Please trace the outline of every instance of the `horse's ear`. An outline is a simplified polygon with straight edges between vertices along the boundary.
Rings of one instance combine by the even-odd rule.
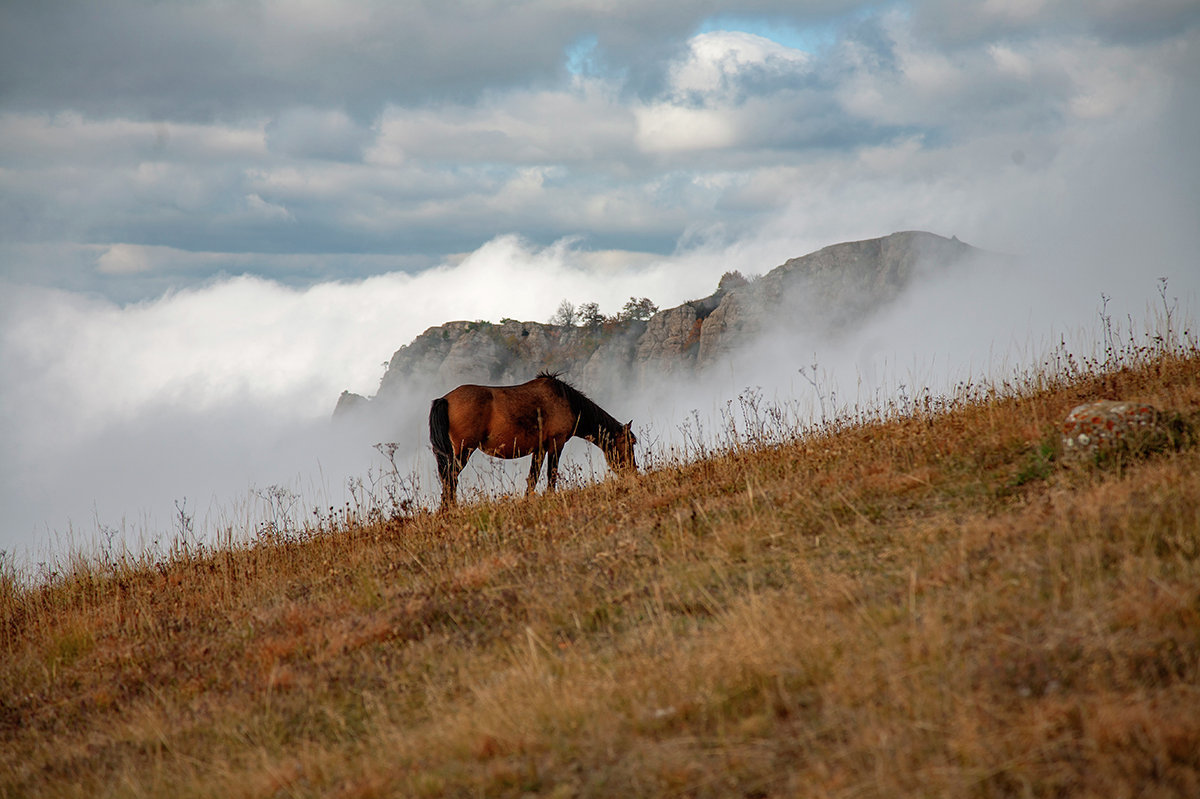
[[[633,420],[631,420],[623,426],[624,430],[627,432],[631,431],[632,423],[633,425]]]

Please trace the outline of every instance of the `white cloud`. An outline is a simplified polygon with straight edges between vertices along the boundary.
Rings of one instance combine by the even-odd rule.
[[[1015,38],[1065,35],[1104,39],[1116,43],[1144,43],[1147,39],[1173,35],[1194,27],[1200,19],[1200,10],[1190,0],[1146,0],[1136,3],[1119,0],[995,0],[966,4],[953,0],[921,0],[910,5],[917,27],[927,34],[932,34],[937,45],[972,43],[988,38]]]
[[[934,159],[905,144],[898,153],[871,156],[877,163],[865,174],[850,158],[830,172],[828,162],[778,175],[780,198],[796,185],[789,208],[750,236],[723,238],[717,230],[697,230],[693,245],[666,259],[588,252],[567,241],[543,249],[506,236],[443,266],[414,275],[391,273],[356,282],[323,283],[301,290],[250,277],[227,279],[124,307],[70,293],[9,286],[0,311],[0,368],[7,377],[0,392],[7,446],[0,470],[8,475],[3,503],[11,511],[7,542],[23,541],[37,524],[91,530],[94,504],[104,525],[152,507],[161,526],[175,499],[201,490],[218,506],[254,486],[321,472],[334,485],[378,463],[367,439],[328,442],[319,431],[341,389],[373,394],[387,357],[425,328],[453,319],[547,318],[561,299],[597,302],[611,314],[631,295],[648,296],[664,307],[707,294],[728,268],[753,274],[835,241],[869,237],[905,227],[930,228],[977,244],[1028,255],[1041,267],[1016,281],[998,273],[940,286],[941,294],[913,296],[913,313],[874,323],[872,334],[821,354],[840,379],[869,367],[894,383],[912,379],[885,370],[938,358],[937,370],[956,375],[1029,343],[1029,320],[1061,329],[1093,320],[1101,291],[1117,298],[1111,312],[1141,316],[1159,273],[1170,276],[1172,291],[1194,305],[1200,287],[1190,259],[1196,233],[1163,216],[1177,201],[1171,192],[1147,203],[1145,189],[1161,187],[1141,163],[1119,181],[1128,196],[1085,208],[1070,207],[1054,189],[1083,181],[1104,148],[1081,140],[1070,156],[1051,162],[1052,172],[1031,180],[1014,163],[965,189],[953,170],[919,185],[903,173],[881,182],[900,162],[919,176]],[[177,259],[221,256],[117,245],[100,254],[111,262],[167,269]],[[404,440],[406,457],[421,461],[420,408],[405,410],[391,434]],[[1160,217],[1167,233],[1133,244],[1116,219],[1140,229]],[[1132,248],[1155,265],[1154,275],[1127,268]],[[677,412],[720,403],[705,394]],[[1102,183],[1083,187],[1101,197],[1114,187]],[[769,377],[750,371],[737,378],[762,384]],[[957,324],[974,325],[969,335],[949,336]],[[964,151],[963,164],[976,168],[978,152]],[[813,345],[794,342],[791,355]],[[720,390],[738,392],[743,386],[722,384]]]
[[[116,244],[108,248],[97,260],[97,270],[105,274],[118,275],[134,274],[151,270],[151,262],[142,246],[123,244]]]
[[[698,93],[705,96],[719,96],[729,93],[738,76],[750,70],[769,68],[776,72],[801,73],[810,65],[810,56],[802,51],[784,46],[764,37],[736,31],[720,31],[695,35],[689,42],[687,57],[672,64],[669,70],[671,90],[679,95]]]
[[[0,549],[28,542],[31,529],[90,530],[151,509],[158,524],[169,524],[172,503],[186,494],[217,507],[234,501],[251,487],[320,474],[337,489],[345,477],[378,465],[370,440],[351,437],[343,445],[321,433],[342,389],[373,395],[387,358],[424,329],[451,319],[549,318],[561,299],[598,302],[606,313],[615,313],[630,295],[649,296],[665,306],[710,292],[727,263],[717,252],[695,253],[656,261],[616,253],[579,251],[568,241],[546,248],[534,248],[514,237],[503,237],[448,265],[415,275],[392,273],[354,282],[322,283],[300,291],[252,277],[230,278],[127,307],[66,292],[9,285],[0,306],[0,369],[8,378],[0,386],[0,433],[7,443],[0,464],[0,503],[7,509]],[[105,251],[146,264],[170,262],[173,252],[117,246]],[[397,417],[400,428],[384,432],[405,440],[404,457],[419,460],[423,434]]]
[[[1041,14],[1048,5],[1047,0],[986,0],[981,5],[981,11],[983,15],[1007,21],[1031,21]]]
[[[1089,120],[1115,116],[1128,110],[1133,105],[1159,101],[1168,87],[1159,57],[1148,58],[1145,52],[1135,53],[1126,48],[1107,48],[1088,43],[1081,43],[1078,47],[1058,54],[1056,60],[1072,81],[1073,91],[1069,103],[1070,112],[1083,119]]]
[[[640,148],[647,153],[663,153],[688,152],[723,149],[734,145],[738,141],[736,126],[728,110],[684,107],[670,103],[664,103],[638,109],[635,113],[638,122],[637,141]]]
[[[0,114],[0,159],[20,162],[24,166],[46,162],[58,165],[160,161],[166,159],[208,162],[256,159],[266,154],[263,123],[255,121],[244,125],[204,124],[157,121],[142,121],[117,117],[89,117],[70,109],[52,114],[10,111]]]
[[[629,110],[620,100],[612,86],[605,81],[576,77],[563,89],[530,91],[521,89],[487,96],[483,102],[471,106],[447,104],[431,108],[387,107],[376,124],[377,136],[366,152],[367,163],[396,167],[411,157],[434,161],[453,159],[458,163],[503,162],[518,164],[557,162],[574,163],[596,159],[602,161],[627,153],[634,125]]]
[[[624,72],[612,59],[624,51],[599,27],[593,57],[610,64],[584,74],[556,73],[555,79],[498,84],[481,93],[433,95],[420,103],[399,95],[370,118],[313,97],[291,99],[259,113],[197,121],[10,110],[0,114],[0,168],[4,169],[0,229],[15,241],[168,246],[181,251],[260,253],[264,264],[278,263],[273,252],[388,253],[432,260],[515,231],[545,244],[563,236],[594,236],[598,246],[666,252],[702,226],[753,229],[756,215],[786,207],[803,188],[778,179],[826,160],[831,171],[856,162],[870,174],[913,174],[909,161],[946,173],[965,167],[952,163],[960,143],[1005,141],[1003,156],[1043,165],[1071,128],[1139,113],[1149,97],[1165,104],[1188,63],[1186,37],[1136,46],[1074,31],[992,36],[968,45],[940,46],[918,22],[931,6],[919,3],[913,16],[898,10],[855,16],[819,52],[807,53],[743,31],[708,31],[652,53],[656,74]],[[361,7],[325,30],[331,8],[317,3],[271,34],[298,47],[297,53],[348,40],[377,42],[375,27],[404,17]],[[1040,17],[1060,12],[1027,5],[991,15]],[[345,85],[352,78],[332,67],[311,79]],[[412,11],[411,23],[418,27],[439,24],[439,13]],[[205,275],[197,259],[192,272],[173,271],[181,285]],[[160,10],[151,22],[164,25],[171,14]],[[111,283],[115,297],[134,282]],[[145,275],[126,268],[109,276]],[[224,265],[214,259],[207,277]]]
[[[4,329],[6,367],[42,388],[29,394],[45,398],[26,410],[48,409],[38,436],[54,439],[56,429],[69,439],[114,421],[132,419],[145,408],[164,403],[195,413],[244,402],[272,407],[285,416],[324,416],[343,387],[371,394],[380,375],[379,363],[425,328],[451,319],[548,318],[561,298],[597,301],[611,313],[634,291],[649,293],[659,300],[677,302],[716,284],[712,269],[694,270],[686,259],[654,262],[615,254],[579,252],[567,241],[542,250],[505,236],[451,264],[418,274],[391,273],[356,282],[322,283],[300,291],[252,277],[232,278],[125,307],[58,291],[11,287]],[[169,260],[171,252],[117,245],[105,252],[148,269],[153,259]],[[70,407],[79,397],[88,401],[62,417],[48,410],[58,401]]]
[[[251,193],[245,197],[246,209],[254,216],[275,221],[295,222],[295,216],[284,206],[266,201],[256,193]]]
[[[1002,73],[1024,80],[1033,76],[1034,68],[1029,58],[1008,46],[993,44],[988,47],[988,51],[995,62],[997,69]]]
[[[295,158],[355,160],[360,157],[362,147],[368,137],[368,132],[360,128],[346,113],[336,110],[325,110],[306,107],[297,107],[284,110],[266,126],[266,144],[272,151]]]
[[[700,153],[744,148],[758,138],[753,132],[766,127],[775,127],[781,122],[774,107],[784,107],[783,117],[795,112],[795,100],[789,93],[791,84],[807,71],[810,59],[807,54],[753,34],[732,31],[718,31],[696,35],[689,41],[686,55],[670,65],[668,91],[663,99],[633,108],[637,123],[636,142],[643,152],[654,154]],[[783,78],[784,89],[773,89],[766,102],[748,96],[742,82],[748,76]]]

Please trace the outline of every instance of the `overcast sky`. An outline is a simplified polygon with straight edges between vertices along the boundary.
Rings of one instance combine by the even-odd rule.
[[[595,300],[610,314],[633,293],[667,306],[709,292],[727,268],[754,274],[831,243],[920,228],[1033,260],[1041,283],[1013,287],[1013,294],[1064,292],[1062,304],[1038,307],[1061,326],[1093,317],[1102,292],[1140,314],[1163,278],[1189,303],[1200,273],[1200,6],[1192,0],[1016,0],[896,2],[561,2],[42,2],[0,5],[0,429],[5,503],[69,492],[88,518],[45,501],[19,516],[10,543],[37,529],[83,528],[141,508],[105,507],[115,488],[86,481],[129,439],[163,462],[163,430],[215,423],[264,431],[253,413],[302,421],[324,417],[342,387],[373,394],[384,359],[427,326],[455,318],[548,318],[560,299]],[[201,471],[160,487],[162,494],[213,491]],[[112,484],[148,482],[122,457]]]

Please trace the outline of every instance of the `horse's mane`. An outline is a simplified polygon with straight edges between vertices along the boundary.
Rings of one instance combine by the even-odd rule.
[[[578,417],[578,429],[585,431],[605,431],[611,436],[617,436],[623,425],[578,389],[561,379],[562,372],[543,370],[537,374],[537,378],[548,380],[557,392],[568,401],[572,413]]]

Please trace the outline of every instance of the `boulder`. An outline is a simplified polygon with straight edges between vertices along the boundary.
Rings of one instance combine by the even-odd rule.
[[[1156,439],[1166,436],[1160,424],[1161,415],[1158,410],[1149,404],[1130,401],[1096,401],[1080,405],[1071,410],[1061,426],[1061,439],[1064,456],[1077,458],[1122,449],[1141,451],[1154,446]]]

